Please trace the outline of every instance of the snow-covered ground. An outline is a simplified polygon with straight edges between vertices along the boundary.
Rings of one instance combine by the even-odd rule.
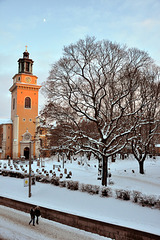
[[[72,191],[65,188],[58,187],[51,184],[36,182],[36,185],[32,185],[32,197],[28,199],[28,187],[24,187],[24,179],[19,179],[0,176],[0,195],[2,196],[11,198],[54,209],[71,213],[99,220],[133,228],[160,235],[160,230],[159,226],[160,218],[160,212],[158,209],[154,209],[147,207],[143,207],[131,201],[126,201],[117,199],[114,197],[105,198],[98,195],[90,195],[90,194],[78,191]],[[144,175],[139,174],[138,163],[132,156],[128,159],[123,160],[117,159],[115,163],[110,162],[109,165],[110,171],[112,175],[111,179],[114,184],[109,186],[112,190],[117,189],[124,189],[141,191],[143,194],[160,196],[160,158],[153,159],[149,158],[146,161],[144,165],[145,171]],[[67,161],[64,165],[64,168],[72,172],[72,180],[78,181],[81,183],[87,183],[97,185],[101,184],[100,180],[97,180],[97,160],[92,160],[88,162],[83,157],[71,162]],[[48,170],[53,170],[53,165],[57,159],[46,159],[44,169]],[[35,161],[31,168],[34,170],[38,168]],[[61,173],[56,168],[55,171],[57,175]],[[60,171],[64,173],[62,166]],[[78,161],[83,164],[78,165]],[[24,167],[28,170],[28,165]]]

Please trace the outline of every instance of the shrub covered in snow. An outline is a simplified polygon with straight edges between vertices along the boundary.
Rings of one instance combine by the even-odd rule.
[[[44,177],[40,179],[39,182],[48,183],[52,182],[51,181],[48,177]]]
[[[154,207],[155,206],[157,201],[156,197],[152,195],[148,196],[144,194],[140,197],[140,198],[139,202],[143,205],[141,206],[145,206]]]
[[[116,193],[116,197],[120,199],[126,200],[130,200],[130,191],[129,190],[117,189],[115,193]]]
[[[59,182],[60,178],[58,177],[52,177],[51,181],[51,185],[52,184],[56,186],[59,186]]]
[[[8,176],[12,177],[21,178],[23,179],[25,176],[25,174],[23,173],[10,170],[3,170],[2,173],[3,176]]]
[[[99,194],[100,187],[96,185],[86,184],[82,184],[81,183],[80,188],[79,190],[83,192],[87,192],[91,194]]]
[[[160,195],[157,199],[155,207],[159,209],[160,209]]]
[[[66,187],[66,181],[61,181],[63,180],[59,181],[59,186],[62,187]]]
[[[101,187],[100,196],[105,197],[111,197],[112,196],[112,192],[111,188],[107,187],[103,187],[102,189]]]
[[[4,176],[8,176],[9,172],[6,170],[2,170],[2,175]]]
[[[142,196],[142,193],[138,191],[133,191],[132,194],[133,202],[138,203],[139,203]]]
[[[66,189],[74,190],[78,190],[79,188],[79,182],[78,181],[74,181],[70,180],[71,181],[67,181],[66,187],[68,188]]]
[[[17,178],[22,178],[22,180],[25,176],[25,174],[20,172],[17,172],[16,175]]]
[[[38,181],[39,182],[42,177],[38,175],[36,175],[36,181]]]
[[[17,172],[14,171],[10,171],[8,174],[9,177],[16,177]]]

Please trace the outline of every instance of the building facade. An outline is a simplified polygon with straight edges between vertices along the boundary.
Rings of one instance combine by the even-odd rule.
[[[36,136],[36,129],[38,118],[38,98],[39,90],[41,86],[37,84],[37,76],[33,75],[33,60],[29,58],[29,54],[27,48],[23,54],[23,58],[18,59],[18,73],[13,76],[13,83],[10,89],[11,95],[11,116],[10,125],[6,125],[5,123],[1,122],[0,127],[0,144],[1,142],[0,149],[0,158],[7,158],[9,157],[13,159],[18,159],[22,158],[29,159],[29,155],[33,158],[37,158],[39,155],[38,148],[39,150],[39,140]],[[10,142],[10,146],[6,146],[8,138],[9,136]],[[10,151],[9,153],[5,149],[9,147]],[[10,127],[10,133],[8,128],[8,127]]]
[[[8,158],[12,156],[12,121],[9,119],[5,119],[7,120],[0,121],[0,159],[4,159]]]

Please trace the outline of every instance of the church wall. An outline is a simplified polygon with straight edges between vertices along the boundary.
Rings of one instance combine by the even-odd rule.
[[[15,115],[16,115],[17,109],[17,103],[16,105],[17,99],[17,95],[16,88],[12,93],[11,106],[11,120],[13,120]],[[15,103],[14,105],[13,102],[14,100],[15,102]],[[14,106],[14,107],[13,109],[13,104]]]
[[[0,125],[0,148],[2,148],[2,144],[3,134],[3,125]]]
[[[2,159],[6,159],[10,157],[12,157],[12,124],[2,124],[0,127],[0,146],[1,150],[0,157]]]
[[[13,122],[13,145],[12,149],[13,155],[13,159],[18,159],[25,155],[28,159],[30,152],[33,157],[36,155],[37,147],[35,149],[35,145],[36,123],[36,119],[38,115],[38,93],[41,86],[37,85],[37,76],[33,75],[32,72],[33,60],[29,58],[29,54],[26,47],[26,51],[23,54],[23,58],[18,59],[18,73],[13,76],[13,83],[10,89],[11,94],[12,92],[11,107],[11,118]],[[29,103],[31,99],[31,104]]]
[[[3,125],[0,125],[0,160],[2,157],[2,147],[3,133]]]
[[[12,157],[12,124],[6,124],[8,125],[4,125],[4,128],[6,136],[6,145],[5,158]]]
[[[18,148],[19,136],[18,131],[19,133],[19,117],[17,116],[15,116],[12,121],[13,121],[13,151],[12,149],[13,155],[13,159],[17,159],[18,157]]]
[[[32,135],[32,140],[34,140],[36,128],[35,124],[36,120],[36,118],[38,115],[38,91],[33,88],[25,87],[26,88],[19,87],[17,90],[17,114],[19,117],[19,141],[20,143],[22,141],[24,133],[27,131]],[[30,97],[31,99],[31,108],[26,109],[25,106],[25,99],[26,97]],[[19,153],[19,158],[21,154],[21,149],[20,151],[21,146],[19,142],[19,147],[18,151]],[[32,152],[34,156],[35,154],[35,147],[33,145]]]

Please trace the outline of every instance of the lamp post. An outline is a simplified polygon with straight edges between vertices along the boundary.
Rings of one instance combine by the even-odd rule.
[[[28,143],[30,144],[29,155],[29,195],[27,196],[31,197],[31,141]]]

